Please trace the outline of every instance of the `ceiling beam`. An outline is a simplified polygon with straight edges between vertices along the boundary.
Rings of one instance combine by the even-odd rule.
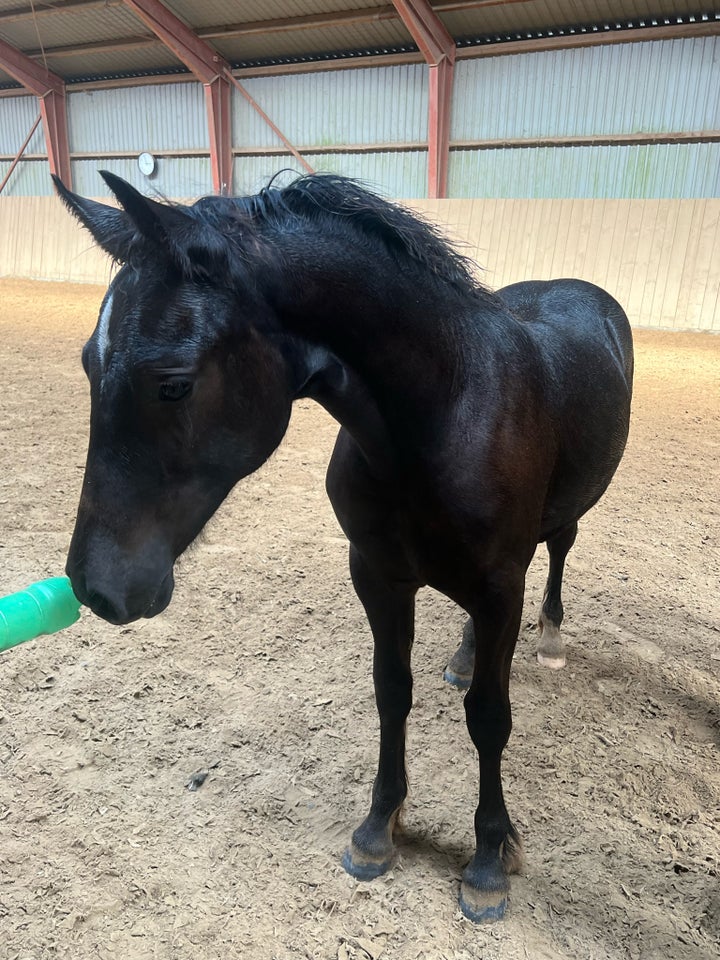
[[[446,198],[449,160],[450,117],[456,48],[454,40],[427,0],[394,0],[394,5],[399,15],[424,57],[429,69],[428,135],[428,196],[432,199]]]
[[[26,56],[40,61],[43,57],[51,59],[98,53],[104,53],[119,50],[128,50],[151,46],[161,46],[162,42],[155,35],[147,34],[138,34],[115,40],[92,41],[55,47],[47,46],[41,48],[26,50]]]
[[[214,189],[223,195],[232,191],[231,83],[270,126],[282,141],[308,170],[312,169],[295,148],[282,134],[242,85],[232,74],[230,64],[211,46],[186,25],[158,0],[123,0],[126,4],[204,85],[210,140],[210,150]]]
[[[392,3],[381,6],[335,11],[264,20],[250,21],[227,25],[213,26],[195,29],[196,35],[206,39],[235,32],[239,35],[331,26],[399,18]],[[14,22],[65,13],[70,13],[121,5],[124,0],[53,0],[46,1],[34,7],[23,4],[0,12],[0,22]],[[528,2],[528,0],[436,0],[433,5],[436,12],[448,12]]]
[[[226,195],[232,191],[231,88],[227,74],[230,70],[229,65],[220,54],[204,41],[198,38],[193,31],[158,0],[124,0],[125,6],[132,11],[193,74],[203,85],[205,97],[213,187],[217,194]]]
[[[219,53],[202,39],[182,21],[158,0],[123,0],[124,5],[129,9],[175,54],[202,83],[210,83],[230,66]]]
[[[72,186],[67,120],[66,97],[64,80],[45,68],[5,41],[0,38],[0,67],[38,98],[47,149],[50,172],[58,176],[68,187]]]
[[[457,59],[472,59],[593,46],[631,43],[660,40],[683,39],[720,35],[720,20],[714,19],[687,23],[672,23],[641,27],[554,34],[550,36],[528,38],[461,47],[456,50]],[[244,78],[324,71],[331,71],[406,64],[421,62],[421,55],[408,52],[301,62],[279,63],[262,66],[245,67],[234,70],[235,76]],[[139,47],[160,42],[153,36],[138,35],[128,39],[127,44],[122,40],[100,41],[85,44],[45,48],[46,57],[68,57],[81,53],[100,53],[128,47]],[[154,75],[86,81],[72,85],[71,90],[80,90],[181,82],[188,79],[184,74],[174,75]],[[470,6],[470,0],[435,5],[435,10]],[[219,37],[222,29],[209,27],[200,32],[206,39],[210,33]],[[16,90],[10,88],[0,90],[0,98],[18,95]],[[26,51],[26,55],[38,60],[43,58],[40,50]],[[514,0],[491,0],[492,4],[516,2]],[[105,4],[106,0],[88,0],[88,2]],[[479,0],[484,6],[489,0]]]
[[[382,21],[400,18],[394,5],[385,6],[220,25],[198,28],[193,32],[201,40],[228,39],[284,33],[307,29],[319,29]],[[516,51],[507,49],[508,44],[529,44],[525,49],[529,50],[536,45],[542,49],[547,40],[553,41],[553,47],[584,45],[578,38],[596,38],[589,43],[617,43],[631,41],[713,35],[720,33],[720,21],[709,20],[683,24],[671,23],[630,29],[604,30],[558,34],[546,38],[536,37],[490,45],[494,56]],[[156,37],[149,33],[125,37],[45,48],[45,56],[55,58],[110,51],[141,48],[158,42]],[[431,6],[435,13],[509,5],[528,0],[439,0]],[[79,9],[121,4],[124,0],[69,0],[61,5],[43,6],[35,9],[46,14],[68,12]],[[32,15],[30,8],[23,7],[10,11],[0,11],[0,24],[7,20],[23,19]],[[487,54],[478,53],[479,47],[462,47],[457,56],[482,56]],[[39,48],[25,51],[27,55],[35,59],[42,59],[43,53]]]
[[[24,4],[0,11],[0,23],[16,22],[28,19],[35,19],[65,12],[81,12],[85,10],[122,4],[122,0],[55,0],[46,0],[31,6]]]

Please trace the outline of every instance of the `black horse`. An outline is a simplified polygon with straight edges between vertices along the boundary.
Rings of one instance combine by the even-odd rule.
[[[192,206],[157,204],[111,173],[102,174],[123,210],[81,198],[55,182],[64,202],[121,267],[109,287],[95,332],[82,351],[91,387],[90,439],[85,478],[66,570],[79,600],[116,625],[159,614],[171,600],[174,564],[238,480],[259,468],[278,446],[287,426],[294,399],[315,398],[342,424],[328,472],[327,490],[349,542],[352,579],[373,631],[375,688],[381,728],[379,765],[368,816],[355,832],[342,863],[356,879],[371,879],[386,871],[393,854],[393,826],[407,791],[405,771],[405,722],[411,706],[414,599],[419,586],[430,584],[469,613],[470,626],[446,676],[469,687],[465,699],[467,726],[480,758],[479,801],[475,815],[476,851],[463,876],[459,903],[472,921],[500,918],[506,909],[509,874],[521,865],[520,842],[504,805],[500,758],[512,727],[508,677],[521,619],[526,570],[539,542],[546,541],[551,563],[541,617],[540,658],[562,666],[560,590],[564,561],[576,535],[577,521],[604,493],[621,459],[628,431],[632,373],[632,343],[627,317],[614,299],[596,286],[577,280],[520,283],[493,293],[476,282],[472,265],[423,220],[340,176],[308,176],[244,199],[205,197]]]

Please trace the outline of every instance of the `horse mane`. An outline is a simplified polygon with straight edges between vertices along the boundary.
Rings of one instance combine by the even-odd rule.
[[[412,261],[426,268],[435,278],[448,284],[464,295],[486,297],[494,295],[477,279],[475,262],[458,251],[437,227],[419,215],[370,191],[355,179],[333,174],[310,174],[299,177],[285,187],[275,187],[272,181],[256,195],[234,198],[204,197],[188,210],[199,219],[217,228],[240,242],[250,234],[259,234],[262,224],[267,223],[281,226],[296,218],[317,222],[324,221],[333,229],[346,225],[380,242],[395,255]]]

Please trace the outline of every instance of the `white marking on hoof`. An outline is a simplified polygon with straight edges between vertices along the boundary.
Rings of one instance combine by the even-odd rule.
[[[550,656],[539,651],[537,653],[537,658],[538,662],[541,666],[556,670],[563,669],[566,665],[566,658],[564,655],[559,657],[557,656]]]

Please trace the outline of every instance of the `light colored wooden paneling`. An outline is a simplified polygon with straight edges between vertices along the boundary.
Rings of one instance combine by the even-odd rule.
[[[471,200],[413,201],[409,204],[465,243],[464,249],[483,266],[485,283],[497,287],[523,279],[545,279],[573,276],[594,282],[611,292],[625,308],[634,326],[720,331],[720,199],[686,200],[598,200],[580,199],[518,200],[475,199]]]
[[[465,200],[406,201],[408,205],[440,225],[483,268],[482,279],[495,288],[520,280],[574,276],[595,282],[613,294],[626,309],[634,326],[713,330],[720,331],[720,199],[693,200],[479,199]],[[55,197],[0,197],[0,275],[80,282],[108,283],[114,267]]]
[[[14,276],[63,281],[104,283],[109,282],[112,267],[110,261],[94,244],[89,234],[74,220],[56,197],[0,197],[0,276]]]

